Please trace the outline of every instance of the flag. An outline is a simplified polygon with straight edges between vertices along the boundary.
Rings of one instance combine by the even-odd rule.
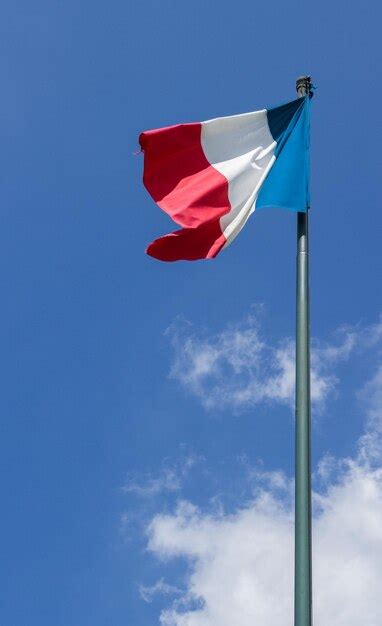
[[[139,139],[144,156],[144,185],[156,203],[182,228],[155,240],[146,249],[147,254],[163,261],[190,260],[213,258],[234,240],[255,210],[276,207],[301,212],[307,211],[309,204],[309,95],[274,108],[194,123],[187,123],[143,132]]]

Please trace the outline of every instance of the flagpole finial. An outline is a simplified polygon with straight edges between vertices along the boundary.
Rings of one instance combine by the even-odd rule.
[[[309,95],[309,97],[313,97],[313,87],[310,76],[306,75],[307,76],[300,76],[296,81],[296,90],[299,96],[303,97],[301,96]]]

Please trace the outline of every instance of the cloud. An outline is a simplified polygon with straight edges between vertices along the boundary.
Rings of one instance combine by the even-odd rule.
[[[165,582],[163,578],[162,578],[153,585],[149,586],[140,585],[139,590],[140,595],[145,602],[151,603],[156,595],[173,595],[180,594],[183,592],[176,587]]]
[[[209,336],[196,332],[190,323],[178,320],[168,330],[173,350],[173,360],[170,372],[170,377],[180,382],[185,389],[197,397],[206,409],[229,409],[239,412],[261,403],[268,402],[293,406],[295,378],[295,351],[294,342],[288,338],[272,344],[264,338],[258,317],[251,315],[241,324],[227,326],[222,332]],[[342,329],[337,332],[337,341],[332,343],[312,342],[311,361],[312,368],[311,373],[312,401],[318,408],[335,389],[338,381],[333,371],[338,362],[346,360],[356,345],[357,333],[350,329]]]
[[[359,445],[359,457],[365,463],[370,465],[379,464],[382,458],[382,439],[381,435],[382,431],[382,364],[377,369],[371,380],[367,383],[359,395],[360,398],[367,409],[366,433],[360,438]]]
[[[291,480],[281,472],[246,468],[253,487],[253,495],[233,512],[227,513],[223,509],[203,510],[188,501],[181,501],[172,513],[155,515],[148,528],[148,548],[157,558],[165,560],[184,559],[188,566],[184,590],[160,613],[161,626],[289,626],[293,624],[293,488]],[[327,455],[319,463],[315,472],[314,515],[313,524],[314,622],[316,626],[380,626],[382,622],[382,605],[379,598],[382,582],[382,368],[380,364],[358,396],[365,413],[365,430],[359,440],[355,457],[341,459]],[[200,385],[199,372],[213,371],[214,385],[222,385],[216,378],[221,359],[233,370],[245,371],[248,364],[229,356],[227,346],[245,340],[255,352],[250,366],[256,372],[255,362],[259,355],[270,351],[251,322],[239,339],[228,333],[221,349],[222,336],[206,341],[192,337],[187,349],[190,356],[198,344],[209,352],[210,360],[205,361],[202,370],[198,369],[191,358],[190,375],[196,375],[196,384]],[[346,359],[358,343],[370,338],[369,346],[376,346],[375,333],[363,328],[359,333],[341,332],[342,340],[332,345],[316,344],[315,355],[319,380],[328,376],[326,363]],[[270,376],[264,381],[269,384]]]
[[[122,488],[123,493],[132,493],[141,497],[151,497],[156,496],[163,492],[175,492],[180,490],[186,477],[191,470],[202,458],[194,454],[189,454],[179,461],[172,464],[165,463],[160,473],[156,476],[148,473],[141,475],[128,475],[125,483]]]
[[[171,468],[165,468],[160,475],[154,476],[147,474],[139,478],[131,476],[128,476],[125,484],[122,488],[123,492],[128,493],[134,493],[139,496],[148,497],[156,495],[164,491],[178,491],[181,487],[181,481],[175,470]]]
[[[204,513],[189,503],[181,502],[173,515],[157,515],[151,522],[149,548],[158,556],[168,558],[181,557],[187,559],[189,566],[189,576],[181,607],[176,603],[162,612],[160,620],[163,626],[293,626],[293,513],[291,504],[283,505],[272,491],[264,491],[245,507],[230,515]],[[350,462],[340,481],[319,497],[319,508],[314,521],[314,613],[316,626],[358,626],[362,623],[372,626],[379,626],[382,622],[382,606],[380,602],[382,545],[382,472]]]

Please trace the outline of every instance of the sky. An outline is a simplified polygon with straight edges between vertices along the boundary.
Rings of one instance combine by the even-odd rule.
[[[142,130],[272,107],[295,98],[295,78],[310,73],[316,88],[312,109],[311,310],[312,350],[314,526],[313,536],[314,608],[316,626],[380,626],[382,618],[379,596],[382,583],[382,379],[380,155],[381,132],[378,120],[381,10],[376,2],[220,2],[59,0],[4,0],[0,8],[2,97],[0,106],[2,225],[0,232],[1,278],[0,336],[1,340],[1,584],[0,623],[9,626],[291,626],[293,574],[293,362],[296,214],[272,209],[254,214],[234,244],[212,261],[163,264],[143,254],[146,244],[172,229],[171,221],[152,201],[141,183],[143,161],[137,138]]]

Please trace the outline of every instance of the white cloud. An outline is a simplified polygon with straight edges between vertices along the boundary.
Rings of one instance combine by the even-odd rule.
[[[139,478],[131,476],[127,477],[126,482],[122,489],[125,493],[134,493],[137,495],[145,497],[156,495],[163,491],[178,491],[181,487],[181,481],[175,470],[171,468],[165,468],[159,476],[154,476],[147,474]]]
[[[180,490],[186,477],[190,471],[201,458],[193,454],[189,454],[177,462],[171,465],[166,462],[159,475],[155,476],[151,474],[146,474],[137,476],[133,475],[128,476],[124,485],[121,490],[126,493],[132,493],[142,497],[150,497],[155,496],[163,492],[175,492]]]
[[[150,548],[158,555],[168,557],[182,556],[189,560],[190,572],[184,604],[186,608],[179,610],[174,606],[163,612],[160,622],[166,625],[199,626],[246,626],[258,623],[267,626],[266,616],[271,613],[274,626],[283,623],[291,607],[291,582],[288,569],[292,556],[292,518],[273,498],[263,494],[254,501],[251,506],[244,508],[233,515],[221,516],[203,514],[189,503],[181,503],[173,516],[156,516],[150,527]],[[200,608],[187,610],[187,602],[191,603],[200,598]],[[275,607],[275,589],[278,589],[278,601]]]
[[[359,457],[366,463],[374,465],[380,463],[382,458],[382,365],[377,368],[373,377],[365,386],[359,395],[364,404],[367,408],[367,414],[366,433],[360,438],[359,445]]]
[[[188,503],[181,503],[173,515],[157,515],[151,523],[149,548],[157,555],[165,558],[183,557],[189,561],[189,575],[182,608],[176,602],[161,613],[162,626],[293,626],[293,518],[291,505],[281,505],[279,500],[271,491],[261,492],[250,504],[231,515],[214,515],[205,513]],[[314,613],[316,626],[357,626],[361,623],[371,626],[379,626],[382,622],[382,606],[380,602],[382,545],[382,470],[373,470],[350,462],[340,481],[319,498],[319,509],[314,522]],[[199,599],[198,609],[191,607]]]
[[[148,530],[148,547],[159,559],[185,559],[188,564],[188,574],[185,580],[185,591],[160,614],[161,626],[287,626],[293,625],[293,497],[290,480],[281,472],[269,472],[256,468],[250,473],[255,485],[253,498],[233,513],[227,514],[223,510],[203,511],[189,502],[180,502],[173,514],[158,514],[152,520]],[[314,597],[314,622],[316,626],[380,626],[382,622],[382,605],[379,598],[382,582],[382,365],[376,371],[359,395],[366,413],[365,431],[359,442],[358,451],[354,459],[337,459],[328,455],[319,463],[316,473],[317,490],[314,496],[313,547]],[[345,333],[345,340],[335,346],[318,346],[316,357],[321,363],[331,359],[346,358],[357,340]],[[263,342],[256,333],[253,341],[246,338],[256,351]],[[218,350],[216,341],[207,345],[212,352]]]
[[[287,338],[273,345],[264,339],[258,319],[251,315],[244,323],[228,326],[220,333],[209,337],[193,331],[191,324],[177,321],[168,330],[173,348],[173,361],[169,376],[178,381],[190,392],[198,398],[206,409],[219,408],[227,408],[238,412],[264,402],[274,402],[293,406],[295,378],[294,342]],[[318,406],[336,389],[337,379],[333,372],[335,366],[341,360],[346,360],[355,346],[357,334],[353,331],[343,329],[337,333],[338,339],[334,344],[326,344],[316,341],[312,342],[311,373],[312,401]]]
[[[183,592],[178,588],[165,582],[163,577],[154,584],[155,585],[149,586],[140,585],[139,590],[140,595],[144,601],[148,603],[152,602],[156,595],[173,595],[180,594]]]

